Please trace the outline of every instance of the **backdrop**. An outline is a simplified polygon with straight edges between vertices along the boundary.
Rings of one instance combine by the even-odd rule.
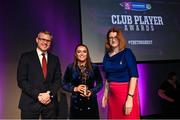
[[[15,1],[9,0],[1,0],[0,3],[0,69],[0,119],[9,119],[14,118],[18,119],[20,116],[20,110],[18,109],[18,105],[20,94],[20,90],[17,85],[16,78],[16,71],[19,57],[21,53],[31,50],[35,48],[35,38],[38,32],[42,30],[48,30],[52,32],[54,37],[53,45],[51,51],[59,56],[63,74],[67,64],[71,63],[73,59],[73,55],[75,46],[80,43],[81,39],[80,9],[79,0],[32,0],[28,1],[22,0]],[[139,83],[141,115],[142,117],[161,113],[160,103],[160,99],[157,95],[157,90],[161,82],[166,79],[166,76],[169,71],[176,71],[179,76],[179,71],[180,65],[179,61],[156,61],[154,62],[150,62],[138,63],[138,68],[140,77],[138,83]],[[67,117],[67,103],[66,94],[60,91],[59,116],[61,118]],[[101,108],[101,100],[103,89],[98,95],[99,109],[101,118],[106,118],[106,109]],[[99,66],[102,72],[101,63]]]

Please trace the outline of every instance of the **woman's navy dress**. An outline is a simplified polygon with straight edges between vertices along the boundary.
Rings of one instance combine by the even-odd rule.
[[[87,71],[88,76],[86,82],[86,84],[91,92],[92,90],[92,94],[89,98],[85,97],[82,97],[79,93],[72,91],[75,89],[73,88],[85,82],[81,79],[81,72],[79,68],[74,69],[73,66],[73,64],[69,64],[66,69],[64,76],[63,82],[62,83],[63,89],[67,91],[72,93],[71,99],[70,112],[70,118],[77,119],[81,119],[79,118],[86,119],[98,119],[99,117],[99,115],[98,106],[96,93],[99,92],[102,87],[102,78],[99,70],[97,65],[93,64],[92,63],[93,72]]]

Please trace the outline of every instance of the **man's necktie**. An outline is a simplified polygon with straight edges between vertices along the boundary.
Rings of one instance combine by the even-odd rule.
[[[45,54],[43,52],[42,57],[43,55],[42,60],[42,68],[44,77],[46,80],[47,70],[47,66]]]

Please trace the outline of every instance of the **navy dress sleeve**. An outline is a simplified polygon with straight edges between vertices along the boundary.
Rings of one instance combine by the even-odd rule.
[[[93,65],[94,79],[96,83],[95,85],[91,90],[93,94],[95,94],[99,92],[102,88],[103,85],[102,78],[101,74],[97,65]]]
[[[137,79],[139,75],[138,74],[137,66],[136,59],[133,53],[130,49],[127,49],[125,55],[126,63],[127,61],[128,70],[130,77],[137,77]]]
[[[71,83],[73,83],[72,80],[72,66],[73,65],[69,64],[66,69],[65,72],[62,82],[62,87],[65,91],[72,92],[73,92],[74,87],[76,87]]]

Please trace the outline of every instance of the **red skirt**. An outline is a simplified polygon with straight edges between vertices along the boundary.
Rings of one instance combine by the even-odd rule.
[[[139,99],[137,85],[134,93],[133,102],[133,107],[131,112],[130,115],[125,115],[124,108],[125,103],[127,98],[129,88],[129,84],[126,82],[121,83],[117,82],[110,82],[109,84],[109,88],[110,92],[109,93],[108,110],[108,119],[140,119],[140,112]]]

